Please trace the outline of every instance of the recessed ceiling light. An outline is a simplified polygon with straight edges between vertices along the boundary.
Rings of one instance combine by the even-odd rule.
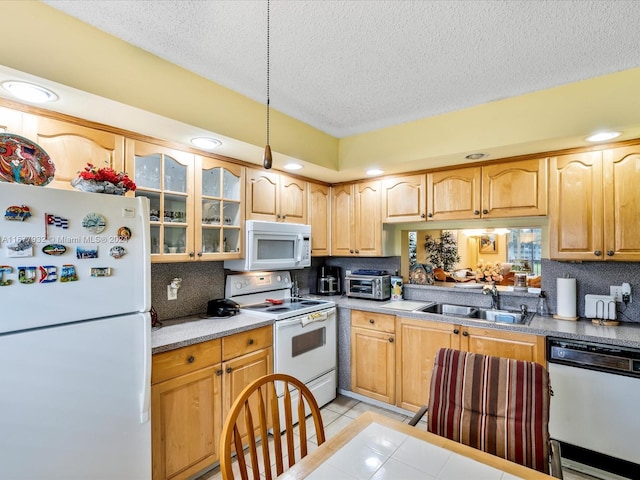
[[[191,140],[192,144],[200,148],[211,150],[215,149],[222,145],[222,142],[218,139],[206,137],[196,137]]]
[[[488,156],[488,154],[484,153],[474,153],[465,156],[466,159],[476,160],[484,158]]]
[[[614,132],[600,132],[592,135],[586,138],[586,141],[592,142],[596,142],[609,140],[615,138],[616,138],[621,135],[621,132],[616,131]]]
[[[289,170],[300,170],[302,167],[302,165],[297,163],[291,162],[284,165],[284,169]]]
[[[385,172],[382,170],[374,168],[366,171],[366,173],[367,175],[372,176],[380,175]]]
[[[3,88],[17,98],[33,103],[43,103],[57,100],[58,96],[52,91],[38,85],[20,81],[6,81],[1,84]]]

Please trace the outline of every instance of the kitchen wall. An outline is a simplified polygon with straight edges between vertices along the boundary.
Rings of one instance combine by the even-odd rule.
[[[208,300],[224,297],[226,271],[222,262],[188,262],[186,263],[152,264],[152,302],[160,320],[205,313]],[[620,285],[624,282],[630,283],[632,288],[632,302],[625,308],[623,304],[619,304],[619,320],[629,322],[640,322],[640,263],[626,262],[586,262],[580,263],[560,262],[542,259],[542,289],[547,292],[548,302],[551,313],[556,312],[556,278],[568,275],[577,279],[578,293],[578,316],[584,316],[584,294],[609,294],[609,285]],[[343,277],[346,270],[367,269],[385,270],[391,273],[400,268],[400,257],[365,258],[361,257],[322,257],[312,259],[312,267],[299,270],[292,270],[290,274],[298,280],[301,293],[316,293],[317,268],[322,265],[337,266],[342,267]],[[177,300],[167,301],[167,286],[175,276],[183,279]]]

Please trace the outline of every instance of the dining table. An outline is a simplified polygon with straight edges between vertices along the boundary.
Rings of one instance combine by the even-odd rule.
[[[375,412],[365,412],[340,431],[279,476],[279,480],[307,479],[356,480],[372,479],[377,480],[415,480],[478,480],[549,479],[553,477],[521,465],[426,431],[426,424],[422,423],[414,427]]]

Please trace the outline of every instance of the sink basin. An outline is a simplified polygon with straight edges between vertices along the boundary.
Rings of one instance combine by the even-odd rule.
[[[526,313],[503,310],[488,309],[468,306],[439,303],[434,303],[415,309],[414,312],[421,312],[469,318],[487,322],[524,325],[528,325],[533,316],[533,313]]]

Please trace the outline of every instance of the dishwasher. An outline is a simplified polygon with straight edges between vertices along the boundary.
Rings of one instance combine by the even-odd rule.
[[[563,464],[601,478],[625,478],[640,479],[640,349],[579,340],[547,337],[548,370],[553,392],[551,399],[549,429],[551,437],[561,443]]]

